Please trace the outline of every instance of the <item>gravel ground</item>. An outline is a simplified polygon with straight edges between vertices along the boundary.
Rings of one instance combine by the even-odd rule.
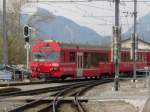
[[[114,91],[113,88],[114,90],[113,86],[114,88],[114,83],[105,84],[97,86],[91,90],[86,92],[87,93],[83,96],[112,96],[112,95],[114,96],[115,94],[120,95],[118,94],[125,95],[134,95],[132,96],[137,95],[147,95],[148,92],[147,87],[146,80],[144,79],[140,79],[138,82],[134,83],[130,81],[123,81],[119,83],[119,91],[117,92]]]
[[[71,103],[66,103],[62,105],[58,108],[58,112],[78,112]]]
[[[120,84],[119,91],[117,92],[113,91],[113,85],[115,84],[111,83],[97,86],[96,87],[86,92],[86,93],[83,97],[89,98],[93,98],[96,100],[89,100],[89,102],[87,103],[82,103],[85,108],[87,111],[88,112],[139,112],[141,111],[148,95],[147,92],[148,94],[147,84],[145,79],[140,79],[138,82],[134,83],[133,83],[130,81],[124,81],[120,82]],[[17,101],[15,102],[0,102],[0,112],[6,112],[11,109],[17,106],[23,105],[26,102],[21,102]],[[26,90],[32,89],[35,88],[39,88],[40,85],[40,88],[54,86],[58,85],[62,85],[62,83],[52,83],[48,84],[36,85],[20,86],[21,89]],[[64,108],[64,111],[60,111],[63,112],[76,112],[76,110],[73,110],[70,104],[65,104],[60,108]],[[33,111],[31,112],[35,112],[37,111]],[[120,99],[117,99],[118,98]]]
[[[27,90],[38,89],[39,88],[40,90],[40,88],[53,87],[63,85],[65,85],[65,83],[51,83],[47,84],[40,84],[32,85],[18,86],[13,86],[19,88],[23,90]]]
[[[138,112],[135,108],[134,106],[122,101],[105,101],[101,102],[94,102],[82,103],[85,108],[86,108],[87,112]]]
[[[12,102],[0,102],[0,112],[8,112],[8,110],[10,110],[14,108],[22,105],[26,103],[25,102],[21,102],[17,101],[16,102],[14,101]]]
[[[84,97],[92,98],[94,99],[92,102],[92,100],[87,103],[83,103],[85,107],[88,111],[89,112],[141,112],[146,101],[148,96],[147,80],[145,79],[141,79],[137,81],[139,82],[134,83],[128,80],[129,81],[124,81],[120,82],[120,84],[119,91],[117,92],[113,90],[114,83],[111,83],[97,86],[91,90],[85,93]]]

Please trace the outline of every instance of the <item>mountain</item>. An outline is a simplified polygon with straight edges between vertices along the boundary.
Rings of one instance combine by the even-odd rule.
[[[34,31],[32,34],[32,40],[42,40],[51,39],[56,40],[61,42],[86,44],[92,44],[101,45],[105,45],[110,43],[110,41],[109,37],[106,37],[106,38],[100,35],[95,31],[87,27],[79,25],[79,24],[65,17],[61,16],[57,16],[43,9],[39,8],[36,13],[38,13],[38,17],[35,18],[33,15],[33,18],[29,17],[24,17],[28,15],[24,15],[21,17],[25,18],[25,21],[29,23],[29,20],[32,20],[33,21],[29,24],[33,27]],[[43,15],[45,15],[49,18],[45,19],[47,18]]]
[[[147,14],[141,18],[137,21],[137,32],[139,36],[140,39],[150,42],[150,13]],[[129,33],[129,32],[133,32],[133,25],[132,28],[130,28],[127,32],[123,34],[124,39],[128,38],[130,34]]]
[[[138,26],[137,29],[138,33],[140,36],[141,38],[142,36],[142,40],[143,39],[150,42],[150,13],[149,13],[143,17],[139,19],[137,26]]]
[[[37,35],[37,38],[50,39],[52,39],[63,42],[67,42],[84,43],[101,44],[106,44],[108,41],[108,39],[100,35],[93,30],[87,27],[81,26],[78,24],[66,18],[61,16],[56,16],[55,19],[50,22],[46,21],[40,22],[39,23],[36,27],[39,31],[38,30],[37,34],[42,36],[38,37]]]

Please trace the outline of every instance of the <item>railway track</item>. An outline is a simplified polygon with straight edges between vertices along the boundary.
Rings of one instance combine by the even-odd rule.
[[[6,97],[11,96],[9,97],[14,96],[23,96],[32,95],[36,95],[45,93],[54,91],[58,91],[68,87],[71,86],[82,83],[84,82],[77,82],[75,83],[69,84],[58,86],[53,87],[49,87],[37,89],[22,91],[10,91],[13,89],[9,88],[11,89],[6,93],[2,92],[1,94],[0,92],[0,97],[3,97],[8,96]],[[83,81],[86,82],[88,81]]]
[[[13,86],[20,86],[29,85],[42,84],[51,83],[55,81],[49,80],[47,81],[39,81],[25,82],[9,82],[0,84],[0,87]]]
[[[92,80],[94,79],[74,79],[64,80],[54,79],[52,80],[38,81],[24,82],[12,82],[2,83],[1,82],[0,87],[15,86],[21,86],[30,85],[43,84],[56,83],[70,83],[83,81]]]
[[[28,112],[32,111],[32,109],[38,108],[37,112],[47,112],[51,111],[55,112],[59,111],[57,110],[60,105],[60,104],[64,104],[65,103],[64,101],[59,99],[59,97],[64,96],[62,97],[67,97],[67,94],[70,92],[72,92],[71,94],[73,95],[68,95],[74,97],[73,102],[74,100],[75,107],[77,108],[78,112],[85,112],[85,110],[82,105],[79,99],[78,98],[78,97],[91,88],[97,85],[107,83],[113,81],[111,80],[106,80],[102,81],[98,80],[93,80],[91,81],[82,82],[66,86],[66,87],[59,89],[61,88],[57,88],[60,90],[58,92],[58,89],[56,93],[52,95],[54,97],[52,101],[43,101],[42,98],[38,100],[32,101],[24,105],[9,111],[10,112],[20,112],[24,111]],[[74,90],[77,90],[73,92],[72,91]],[[47,97],[51,97],[49,96],[44,96]],[[82,89],[79,89],[80,88]]]
[[[86,112],[86,111],[82,105],[80,100],[77,98],[87,91],[93,87],[98,85],[101,84],[107,83],[113,81],[111,80],[104,80],[106,81],[102,81],[98,82],[100,81],[94,82],[91,84],[87,85],[81,89],[77,91],[73,94],[74,98],[74,103],[77,108],[78,112]],[[53,106],[53,112],[57,112],[56,109],[57,109],[55,105],[55,110]],[[56,104],[57,104],[57,103],[56,102]],[[42,112],[42,111],[41,110],[41,112]]]
[[[30,95],[36,95],[49,92],[60,90],[71,85],[72,85],[83,82],[91,81],[94,79],[90,80],[92,79],[89,80],[81,79],[77,79],[75,80],[71,81],[73,80],[62,81],[65,82],[71,82],[71,83],[59,86],[54,87],[50,87],[35,89],[31,90],[21,91],[22,90],[15,87],[5,88],[1,90],[0,91],[0,97],[4,96],[8,96],[6,97],[11,96],[21,96],[25,95],[23,96]],[[46,83],[52,82],[50,81],[46,81]],[[34,84],[39,84],[37,82],[35,83],[34,81]],[[44,82],[43,84],[45,84]]]

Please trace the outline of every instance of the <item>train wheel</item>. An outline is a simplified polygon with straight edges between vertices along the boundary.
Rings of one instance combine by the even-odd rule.
[[[98,79],[98,76],[95,76],[94,79]]]
[[[65,76],[60,76],[62,77],[59,79],[64,80],[67,78]]]
[[[85,77],[85,79],[88,79],[88,77]]]
[[[101,74],[103,75],[100,75],[100,79],[105,79],[105,75]]]

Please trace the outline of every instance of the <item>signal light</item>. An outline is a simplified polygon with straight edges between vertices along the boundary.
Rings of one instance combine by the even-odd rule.
[[[30,33],[31,28],[27,25],[25,25],[23,29],[23,34],[26,42],[29,42],[29,39],[31,32]]]
[[[24,25],[23,32],[25,38],[29,37],[30,32],[29,28],[30,30],[29,26],[26,25],[25,27]]]

